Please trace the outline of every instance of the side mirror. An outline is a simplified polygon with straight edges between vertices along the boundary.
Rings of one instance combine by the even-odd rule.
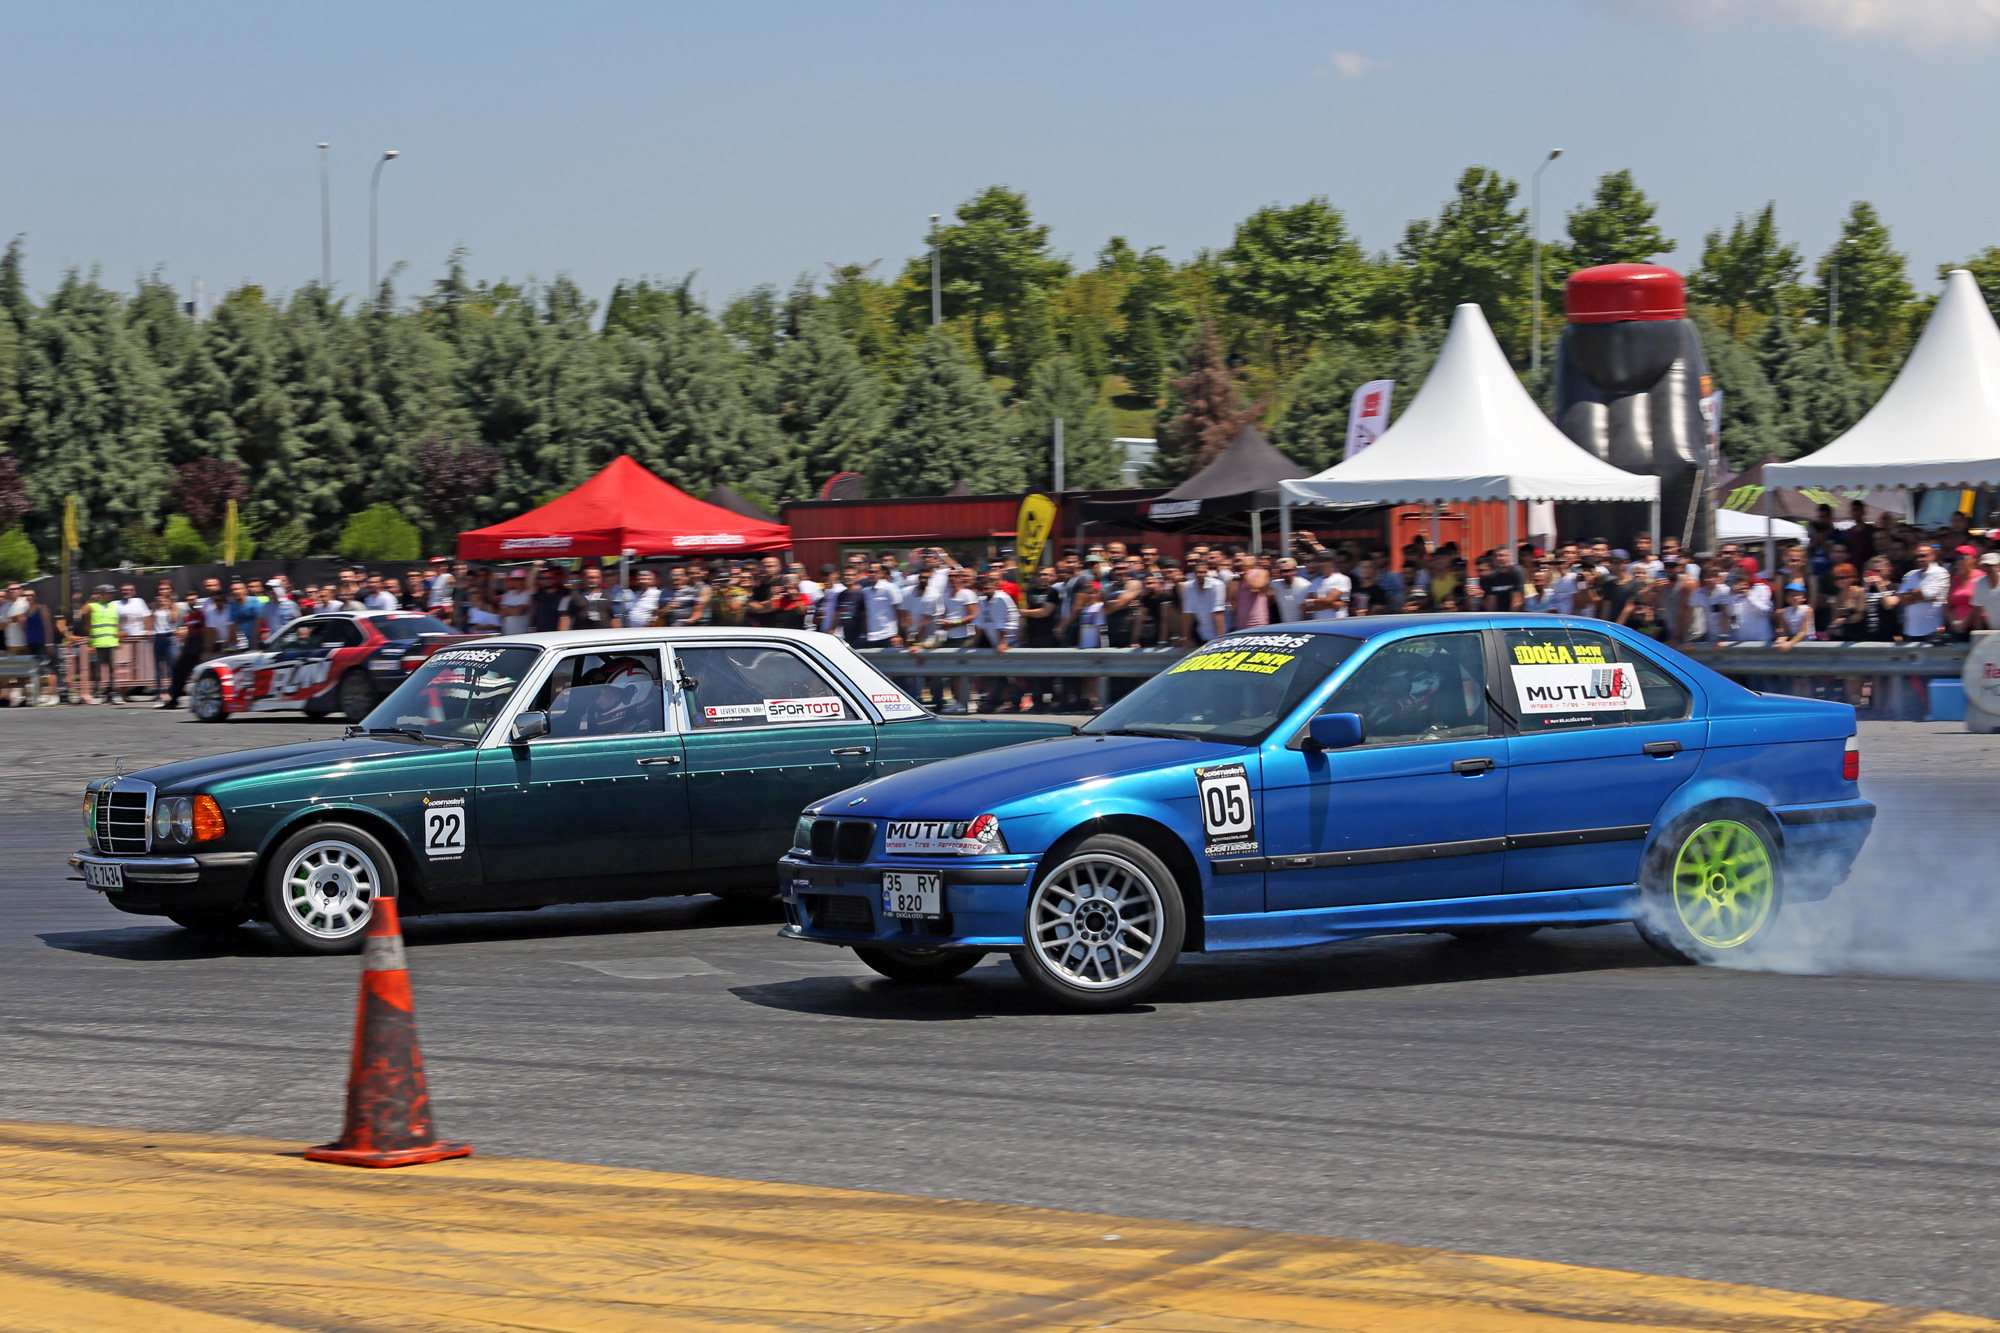
[[[510,732],[510,743],[520,744],[549,734],[549,717],[545,711],[527,711],[518,715],[512,725]]]
[[[1349,748],[1362,744],[1365,739],[1365,727],[1362,718],[1357,713],[1344,712],[1318,715],[1311,719],[1304,748],[1316,751]]]

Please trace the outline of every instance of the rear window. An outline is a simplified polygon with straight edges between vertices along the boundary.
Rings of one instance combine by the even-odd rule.
[[[451,634],[456,633],[450,626],[429,615],[412,614],[377,617],[372,622],[376,629],[389,639],[399,641],[413,640],[424,634]]]
[[[1651,660],[1607,634],[1555,625],[1545,629],[1503,631],[1503,656],[1514,711],[1523,733],[1684,719],[1691,711],[1691,695],[1687,688]]]

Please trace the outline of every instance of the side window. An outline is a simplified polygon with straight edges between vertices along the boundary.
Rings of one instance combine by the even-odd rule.
[[[315,631],[318,627],[317,622],[309,621],[297,621],[287,626],[276,636],[265,645],[267,651],[279,652],[315,647]]]
[[[528,707],[548,713],[550,738],[596,737],[653,733],[665,730],[664,698],[658,649],[569,654],[559,661]]]
[[[316,646],[323,647],[355,646],[363,642],[365,635],[358,624],[350,620],[335,620],[322,623],[319,629]]]
[[[854,710],[823,676],[793,653],[782,649],[745,646],[676,649],[683,677],[695,683],[687,692],[689,716],[696,730],[753,728],[811,722],[860,720]]]
[[[1479,737],[1489,734],[1485,663],[1481,635],[1475,631],[1422,636],[1385,644],[1361,663],[1321,712],[1354,712],[1363,718],[1366,745],[1398,744]]]
[[[1558,625],[1547,629],[1503,631],[1503,644],[1515,709],[1523,733],[1684,719],[1691,711],[1691,693],[1664,669],[1610,636],[1592,631],[1568,629]]]

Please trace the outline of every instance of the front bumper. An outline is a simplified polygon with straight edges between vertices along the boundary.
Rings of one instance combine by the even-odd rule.
[[[86,865],[118,866],[125,886],[119,889],[92,888],[104,894],[111,904],[123,911],[153,915],[184,911],[223,911],[241,904],[258,856],[255,852],[209,852],[186,855],[119,856],[84,850],[71,853],[66,862],[81,877]]]
[[[999,949],[1021,949],[1028,888],[1039,857],[1018,855],[971,858],[899,858],[835,864],[788,854],[777,866],[787,923],[780,932],[785,937],[846,945],[864,944]],[[937,872],[943,876],[943,914],[936,920],[888,917],[882,913],[882,876],[884,871]]]

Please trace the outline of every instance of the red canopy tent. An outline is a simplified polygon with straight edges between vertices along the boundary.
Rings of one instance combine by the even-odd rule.
[[[628,455],[622,455],[576,489],[528,513],[458,536],[458,556],[463,559],[554,558],[619,555],[628,548],[641,556],[728,554],[786,549],[792,542],[787,525],[755,520],[698,500],[652,474]]]

